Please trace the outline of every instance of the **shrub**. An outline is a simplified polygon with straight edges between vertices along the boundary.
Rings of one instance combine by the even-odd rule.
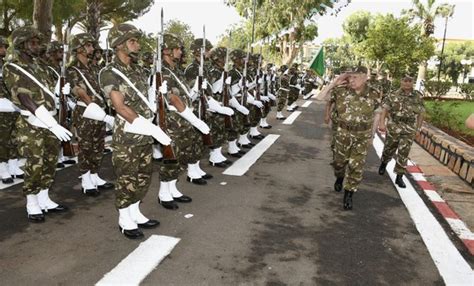
[[[466,84],[462,84],[459,86],[461,90],[461,92],[465,98],[470,100],[474,99],[474,84],[472,83],[464,83]]]
[[[447,94],[447,93],[450,89],[452,85],[452,83],[451,82],[433,81],[426,81],[425,84],[425,90],[432,96],[436,97],[440,97]]]

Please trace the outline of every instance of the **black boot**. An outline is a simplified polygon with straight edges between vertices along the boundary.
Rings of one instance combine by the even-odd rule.
[[[378,173],[380,175],[384,175],[386,170],[387,163],[382,162],[379,168]]]
[[[334,185],[334,191],[339,192],[343,191],[342,190],[344,177],[338,177],[336,180],[335,184]]]
[[[397,174],[395,182],[400,188],[406,188],[406,186],[403,180],[403,174]]]
[[[352,201],[352,197],[354,192],[346,190],[345,190],[343,202],[343,206],[344,210],[352,210],[353,205]]]
[[[130,239],[139,239],[144,237],[144,235],[142,231],[137,228],[138,229],[126,230],[124,229],[119,226],[119,229],[122,234],[126,237]]]

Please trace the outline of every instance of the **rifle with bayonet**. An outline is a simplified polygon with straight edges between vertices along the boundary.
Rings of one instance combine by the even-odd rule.
[[[268,80],[267,78],[269,75],[267,70],[267,73],[263,74],[263,81],[264,85],[263,94],[268,98],[269,98],[268,95],[269,91],[268,84]],[[271,108],[271,102],[273,102],[272,100],[270,103],[270,99],[269,101],[266,101],[265,104],[264,108],[265,110],[265,114],[267,114],[270,112]]]
[[[230,102],[229,93],[229,88],[230,88],[228,84],[226,84],[226,80],[228,76],[229,68],[229,67],[230,44],[228,49],[227,47],[226,51],[226,55],[224,68],[223,77],[223,83],[222,94],[223,106],[225,107],[229,107],[229,100]],[[226,130],[233,130],[233,121],[231,116],[226,115],[224,118],[224,122]],[[229,39],[231,39],[231,35],[230,33]]]
[[[260,92],[260,82],[259,84],[260,78],[260,71],[261,59],[261,55],[259,55],[258,63],[257,68],[257,72],[255,82],[256,80],[255,95],[255,99],[261,102],[262,102]],[[260,117],[263,117],[264,112],[263,112],[262,108],[264,107],[258,109],[258,110]]]
[[[200,58],[200,63],[198,79],[198,90],[200,103],[199,106],[199,116],[201,120],[206,121],[207,104],[208,106],[205,90],[202,89],[203,78],[204,72],[204,54],[206,51],[205,27],[203,27],[203,45],[201,49]],[[210,133],[206,134],[202,134],[203,143],[204,145],[209,147],[213,146],[213,143],[212,138]]]
[[[69,130],[68,117],[68,108],[66,95],[63,92],[63,88],[66,83],[66,67],[68,48],[68,37],[70,33],[70,25],[69,25],[65,32],[63,43],[63,56],[60,73],[59,84],[59,124],[63,127]],[[75,151],[71,141],[62,142],[63,154],[64,156],[73,157],[75,156]]]
[[[167,129],[165,104],[164,95],[160,92],[160,88],[162,85],[162,58],[161,51],[162,53],[163,31],[163,8],[161,11],[161,31],[158,35],[157,39],[156,58],[155,79],[156,87],[157,117],[159,126],[165,133]],[[177,163],[176,156],[171,144],[169,145],[162,145],[162,149],[163,161],[164,164],[173,164]]]
[[[249,58],[250,54],[249,47],[247,50],[247,54],[244,63],[244,67],[242,81],[242,98],[241,105],[245,107],[246,107],[247,103],[247,97],[248,89],[246,80],[247,76],[247,71]],[[251,126],[250,122],[249,115],[244,115],[243,118],[243,124],[246,128],[247,127]]]

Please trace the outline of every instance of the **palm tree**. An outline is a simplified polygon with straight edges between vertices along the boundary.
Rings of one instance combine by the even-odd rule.
[[[412,19],[417,19],[421,22],[422,26],[422,35],[426,37],[430,37],[434,32],[434,22],[435,18],[440,17],[448,17],[453,14],[454,10],[454,5],[450,5],[446,3],[444,3],[437,5],[436,0],[427,0],[426,3],[423,3],[419,0],[412,0],[413,5],[414,7],[404,12]],[[419,66],[417,82],[425,79],[426,69],[427,64],[426,61],[420,64]]]

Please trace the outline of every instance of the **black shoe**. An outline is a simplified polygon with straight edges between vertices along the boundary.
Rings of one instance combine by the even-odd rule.
[[[153,158],[154,161],[158,162],[162,162],[163,161],[163,157],[159,158]]]
[[[13,178],[9,177],[9,178],[2,179],[2,183],[5,184],[12,184],[14,182]]]
[[[139,239],[144,237],[144,234],[137,228],[138,229],[126,230],[124,229],[119,226],[119,229],[121,233],[125,235],[125,237],[129,238],[130,239]]]
[[[159,204],[161,204],[164,208],[172,210],[175,210],[179,208],[177,203],[174,200],[170,201],[163,201],[159,200]]]
[[[386,170],[387,163],[382,162],[378,170],[378,174],[380,175],[384,175]]]
[[[108,148],[106,148],[103,150],[103,154],[108,154],[112,152],[112,150]]]
[[[206,173],[206,174],[202,176],[202,179],[208,180],[213,178],[213,175]]]
[[[344,177],[339,177],[341,178],[337,178],[335,183],[334,186],[334,191],[339,192],[343,191],[342,190]]]
[[[403,180],[403,175],[401,174],[397,174],[395,182],[400,188],[406,188],[406,185]]]
[[[148,220],[147,222],[143,223],[137,223],[138,227],[148,229],[154,228],[159,226],[160,224],[161,223],[157,220]]]
[[[101,193],[97,190],[99,189],[82,189],[82,190],[85,195],[93,197],[96,197]]]
[[[109,182],[107,182],[102,185],[98,185],[97,187],[102,190],[102,189],[106,190],[104,189],[109,189],[114,188],[114,184]]]
[[[353,205],[352,201],[352,197],[354,192],[353,192],[346,190],[345,191],[343,201],[343,206],[344,210],[352,210]]]
[[[188,175],[187,177],[187,181],[193,183],[193,184],[202,185],[206,185],[207,183],[207,181],[206,180],[202,178],[198,178],[194,179],[189,177]]]
[[[173,198],[175,202],[184,203],[188,203],[192,202],[192,200],[189,196],[183,195],[180,197],[175,198],[177,197],[175,197]]]
[[[65,165],[62,163],[58,162],[56,166],[56,168],[65,168]]]
[[[238,145],[240,148],[249,149],[253,147],[254,146],[252,146],[249,144],[241,144],[239,143]]]
[[[209,162],[212,166],[222,168],[226,168],[227,166],[228,165],[222,162],[216,163],[209,161]]]
[[[248,152],[241,150],[239,150],[238,153],[242,155],[244,155]]]
[[[278,117],[275,119],[280,120],[284,120],[287,118],[285,117]]]
[[[250,135],[248,136],[252,139],[259,140],[262,140],[265,136],[261,134],[254,136]]]
[[[24,179],[24,174],[19,174],[21,175],[11,175],[12,179],[16,179],[14,178],[19,179]]]
[[[231,161],[226,159],[226,160],[221,163],[223,163],[227,165],[228,166],[232,165],[234,163]]]
[[[45,209],[44,212],[47,213],[63,213],[68,211],[70,209],[66,206],[62,205],[59,205],[55,208],[49,209]]]
[[[273,127],[270,125],[266,125],[268,126],[260,126],[261,128],[266,129],[270,129]]]
[[[30,222],[37,223],[41,223],[45,222],[45,218],[44,214],[28,214],[28,219]]]
[[[242,156],[239,152],[235,153],[230,153],[228,152],[227,154],[232,157],[239,158],[243,157]]]
[[[62,163],[68,165],[72,165],[77,163],[76,161],[72,159],[67,159],[69,160],[62,161]]]
[[[107,132],[106,130],[106,136],[110,136],[113,135],[113,131],[112,130],[108,130]]]

